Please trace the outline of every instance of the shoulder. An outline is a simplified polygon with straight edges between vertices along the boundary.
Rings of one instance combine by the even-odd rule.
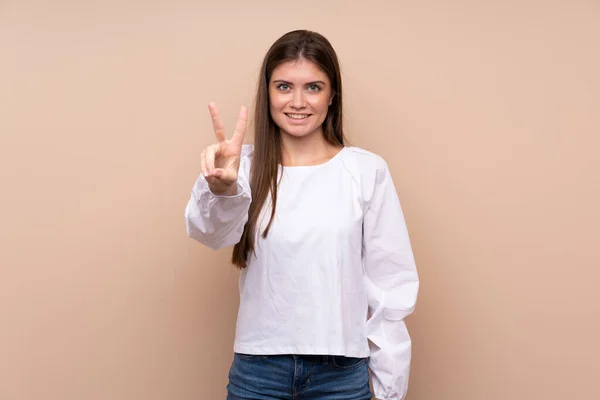
[[[242,146],[241,157],[244,158],[251,158],[253,154],[254,149],[254,145],[252,144],[243,144]]]
[[[253,160],[254,150],[254,145],[252,144],[243,144],[240,156],[240,165],[245,165],[249,167]]]
[[[391,178],[387,163],[382,156],[370,151],[357,147],[347,146],[343,154],[342,160],[345,167],[349,172],[360,189],[361,196],[361,200],[365,205],[369,204],[374,194],[377,187],[384,187],[388,185],[391,180]]]
[[[345,157],[348,162],[354,163],[356,167],[364,179],[365,178],[369,180],[381,179],[382,176],[387,175],[389,171],[387,163],[383,157],[375,153],[359,147],[348,146],[346,150]]]
[[[252,144],[243,144],[242,147],[240,157],[240,161],[239,176],[246,180],[249,180],[251,167],[253,161],[254,145]]]

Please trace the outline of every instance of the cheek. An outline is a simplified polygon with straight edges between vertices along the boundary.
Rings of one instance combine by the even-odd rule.
[[[269,101],[270,107],[273,110],[278,110],[282,108],[286,103],[285,99],[280,94],[276,93],[271,93],[269,97]]]
[[[270,113],[272,119],[275,124],[281,128],[283,121],[283,117],[281,111],[283,106],[283,102],[281,100],[281,96],[274,95],[270,95],[269,101]]]
[[[324,96],[323,97],[319,97],[314,99],[311,103],[311,107],[316,111],[320,113],[327,113],[328,111],[329,105],[329,101],[328,97]]]

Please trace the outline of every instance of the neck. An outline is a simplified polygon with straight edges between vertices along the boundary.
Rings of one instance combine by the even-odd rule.
[[[281,138],[282,156],[282,166],[307,166],[320,164],[332,158],[341,149],[326,141],[321,130],[317,130],[309,135],[300,138],[289,135],[282,132]]]

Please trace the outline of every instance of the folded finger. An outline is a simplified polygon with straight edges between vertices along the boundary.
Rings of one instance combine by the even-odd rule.
[[[215,168],[215,155],[217,150],[217,146],[211,146],[207,148],[206,155],[206,166],[208,174],[212,175],[212,173]]]
[[[206,150],[202,150],[200,158],[201,158],[201,171],[203,176],[205,177],[207,176],[206,161],[206,155],[205,157]]]

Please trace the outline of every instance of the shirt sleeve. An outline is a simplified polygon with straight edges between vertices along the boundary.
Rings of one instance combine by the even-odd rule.
[[[399,199],[386,162],[378,156],[378,164],[371,199],[365,214],[363,226],[363,260],[369,304],[369,318],[367,322],[367,336],[369,340],[370,354],[369,364],[375,397],[381,400],[401,400],[405,398],[408,386],[411,356],[411,340],[403,319],[413,312],[418,293],[419,281],[407,228]]]
[[[215,250],[231,245],[237,244],[240,240],[245,225],[248,219],[248,212],[251,201],[251,193],[249,184],[250,154],[253,148],[248,145],[244,145],[241,156],[238,177],[238,193],[233,196],[221,196],[213,194],[210,190],[207,182],[203,175],[199,176],[194,185],[185,210],[186,229],[189,237]]]

